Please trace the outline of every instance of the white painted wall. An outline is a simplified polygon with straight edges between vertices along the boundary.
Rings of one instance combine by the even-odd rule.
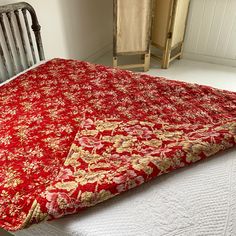
[[[112,0],[27,0],[36,10],[42,29],[42,35],[45,53],[46,57],[48,58],[60,57],[85,60],[89,58],[91,60],[96,58],[96,55],[100,55],[108,50],[112,41],[112,14],[113,12],[108,9],[112,9]],[[0,0],[0,5],[23,1],[21,0]]]
[[[85,59],[93,60],[107,51],[111,50],[112,38],[112,29],[113,19],[112,0],[26,0],[36,9],[42,29],[42,35],[46,56],[47,58],[60,57],[87,60]],[[236,0],[191,0],[190,10],[184,50],[184,57],[187,58],[216,63],[236,66]],[[0,0],[0,5],[11,3],[23,0]]]
[[[184,53],[184,57],[187,58],[234,66],[236,66],[236,0],[191,0],[190,11],[189,13],[188,24],[186,35]]]

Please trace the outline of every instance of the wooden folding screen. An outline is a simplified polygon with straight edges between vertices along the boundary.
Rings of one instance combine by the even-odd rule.
[[[144,72],[148,70],[150,66],[150,39],[151,29],[152,7],[152,0],[114,0],[114,38],[113,61],[113,66],[118,66],[118,60],[118,56],[131,55],[144,55],[144,60],[143,64],[134,64],[119,66],[120,67],[125,69],[134,68],[144,68]]]
[[[154,15],[152,31],[152,45],[157,48],[161,50],[161,55],[151,54],[156,58],[162,61],[162,68],[168,68],[170,62],[177,58],[180,59],[182,55],[183,45],[186,26],[186,22],[188,13],[189,4],[190,0],[154,0],[154,4],[153,11]]]

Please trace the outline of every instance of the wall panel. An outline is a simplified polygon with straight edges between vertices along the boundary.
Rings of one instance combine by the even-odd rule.
[[[191,0],[188,24],[186,35],[185,46],[184,53],[185,57],[190,58],[215,62],[219,63],[221,60],[223,64],[236,65],[236,0]]]

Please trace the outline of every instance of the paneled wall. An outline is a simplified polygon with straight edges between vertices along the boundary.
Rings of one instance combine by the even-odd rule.
[[[38,14],[40,22],[42,26],[42,35],[44,44],[45,52],[47,58],[58,57],[81,59],[94,58],[101,55],[110,49],[112,42],[112,31],[113,15],[112,0],[25,0],[34,6]],[[236,66],[236,0],[191,0],[189,19],[186,35],[184,57],[199,60]],[[0,0],[0,5],[9,3],[23,1],[21,0]]]
[[[199,60],[229,65],[236,66],[236,0],[191,0],[187,31],[186,34],[184,54],[185,58],[189,58]]]

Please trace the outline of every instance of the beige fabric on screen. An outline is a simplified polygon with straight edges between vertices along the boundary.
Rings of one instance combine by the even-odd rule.
[[[117,53],[132,52],[141,52],[147,51],[148,45],[148,38],[149,34],[148,33],[150,18],[151,17],[149,13],[150,8],[149,8],[151,0],[118,0],[117,3]]]
[[[152,35],[152,42],[158,46],[161,47],[165,47],[167,34],[168,32],[168,23],[170,19],[170,12],[172,4],[172,0],[155,0],[155,10],[154,8],[155,15],[153,24]],[[173,36],[171,46],[172,47],[179,43],[183,41],[184,37],[185,25],[186,18],[188,13],[189,0],[178,0],[176,5],[177,7],[176,13],[174,17]]]
[[[172,47],[179,43],[183,41],[184,37],[185,25],[186,18],[188,13],[189,0],[178,0],[177,9],[175,19],[173,36],[172,43]]]
[[[164,48],[166,43],[166,37],[168,29],[168,20],[169,22],[171,0],[155,0],[155,5],[154,3],[155,8],[154,10],[155,14],[152,31],[152,42],[157,45]]]

